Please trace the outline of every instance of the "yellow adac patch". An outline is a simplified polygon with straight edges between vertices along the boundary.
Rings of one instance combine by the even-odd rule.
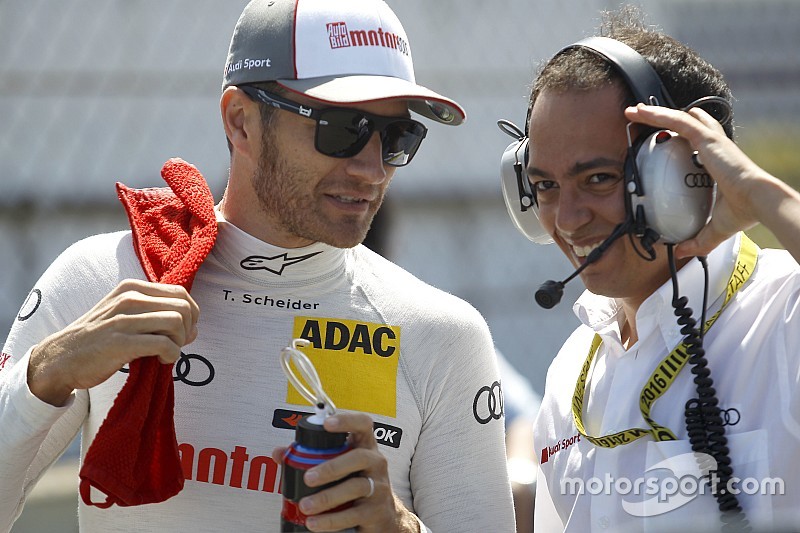
[[[368,412],[392,417],[396,417],[396,391],[397,369],[400,352],[400,327],[332,318],[310,317],[296,317],[293,330],[293,337],[307,339],[312,344],[302,350],[315,366],[324,389],[338,408]],[[308,405],[307,401],[299,394],[291,384],[287,384],[288,388],[286,402],[296,404]]]

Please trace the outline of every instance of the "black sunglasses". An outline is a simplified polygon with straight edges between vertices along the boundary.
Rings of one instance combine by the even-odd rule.
[[[421,123],[409,118],[385,117],[350,108],[336,107],[316,109],[291,101],[254,86],[242,85],[237,86],[253,99],[316,121],[315,146],[318,152],[331,157],[346,158],[354,156],[360,152],[368,142],[373,132],[379,132],[382,146],[382,159],[385,164],[396,167],[405,166],[412,160],[427,132],[427,128]]]

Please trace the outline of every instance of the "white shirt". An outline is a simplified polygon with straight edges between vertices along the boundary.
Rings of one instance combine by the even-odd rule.
[[[668,391],[652,406],[651,418],[677,435],[677,441],[655,442],[651,435],[614,448],[597,447],[577,433],[571,406],[576,382],[595,333],[603,338],[588,379],[583,418],[588,436],[602,436],[631,428],[648,428],[638,406],[643,386],[662,359],[683,340],[671,305],[673,288],[670,280],[642,303],[636,317],[639,341],[626,351],[620,341],[619,326],[625,319],[620,303],[585,291],[573,308],[583,324],[570,336],[549,368],[543,403],[535,425],[535,445],[541,461],[537,486],[536,531],[692,531],[719,530],[720,524],[716,501],[709,490],[693,489],[697,469],[688,439],[683,410],[687,400],[696,396],[688,363]],[[752,278],[739,290],[704,338],[705,353],[726,424],[725,429],[735,476],[745,481],[732,487],[757,494],[739,494],[738,499],[751,524],[768,528],[797,523],[800,516],[800,463],[797,459],[800,431],[800,267],[786,251],[761,250]],[[739,246],[738,235],[719,246],[708,258],[710,283],[708,319],[721,306]],[[680,295],[686,295],[699,323],[704,277],[700,263],[694,259],[678,272]],[[683,493],[668,494],[683,477]],[[784,495],[768,495],[779,491],[782,483]]]
[[[393,490],[431,531],[514,531],[511,494],[505,466],[503,421],[498,417],[479,424],[473,405],[482,406],[493,383],[499,380],[492,339],[485,321],[471,305],[424,283],[363,246],[345,250],[319,244],[292,250],[272,247],[220,219],[217,243],[195,278],[191,294],[200,307],[199,337],[182,351],[191,357],[174,367],[186,376],[175,382],[175,425],[187,483],[178,495],[160,504],[103,510],[79,504],[81,532],[169,532],[278,531],[282,497],[279,492],[280,470],[270,457],[273,448],[290,444],[295,431],[286,422],[294,411],[311,412],[311,407],[291,389],[279,363],[280,350],[302,334],[317,344],[304,351],[315,364],[325,388],[339,409],[363,411],[373,415],[380,451],[387,457]],[[2,352],[10,356],[0,370],[0,531],[7,531],[37,479],[81,430],[83,456],[127,376],[122,371],[94,389],[77,391],[68,406],[59,409],[38,400],[27,388],[26,375],[30,347],[82,315],[124,278],[145,278],[132,246],[130,231],[90,237],[70,247],[39,280],[14,325]]]

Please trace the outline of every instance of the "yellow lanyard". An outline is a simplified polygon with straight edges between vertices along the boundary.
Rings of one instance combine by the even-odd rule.
[[[640,410],[650,429],[634,428],[599,437],[587,436],[583,422],[583,408],[587,376],[594,357],[602,341],[601,337],[595,333],[588,355],[577,380],[572,405],[573,418],[578,432],[591,443],[601,447],[610,448],[626,444],[647,435],[652,435],[656,441],[678,440],[669,429],[658,424],[650,417],[651,407],[671,386],[689,358],[685,342],[679,345],[661,361],[644,386],[640,395]],[[733,296],[750,277],[755,267],[759,248],[742,232],[740,246],[735,265],[726,287],[726,296],[721,307],[705,324],[706,331],[710,328],[728,304]]]

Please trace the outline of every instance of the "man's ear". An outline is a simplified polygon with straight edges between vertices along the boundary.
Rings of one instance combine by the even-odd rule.
[[[239,88],[232,86],[225,89],[221,97],[220,104],[221,115],[225,132],[233,151],[237,152],[252,158],[258,158],[258,151],[261,141],[261,116],[259,106],[254,102]]]

